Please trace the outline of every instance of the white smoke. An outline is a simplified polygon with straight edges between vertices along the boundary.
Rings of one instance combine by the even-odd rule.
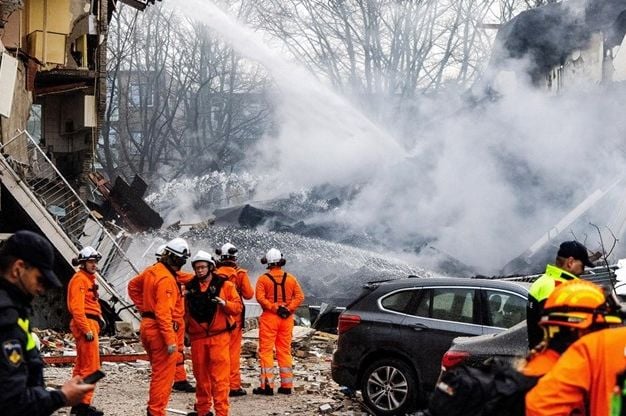
[[[288,62],[263,42],[262,36],[232,20],[211,3],[197,0],[187,0],[185,8],[221,34],[242,54],[263,64],[276,83],[276,107],[278,134],[263,140],[254,157],[256,172],[268,176],[268,181],[259,185],[261,198],[328,183],[339,185],[362,184],[358,197],[332,215],[358,229],[377,233],[389,243],[405,247],[418,238],[428,238],[441,250],[487,272],[494,271],[524,250],[588,195],[622,175],[624,163],[624,93],[618,90],[597,86],[580,93],[571,92],[555,97],[519,83],[496,102],[485,101],[476,106],[465,106],[458,101],[431,99],[420,103],[420,116],[438,114],[431,123],[415,123],[412,136],[397,141],[352,107],[349,103],[295,64]],[[594,218],[600,225],[608,224],[606,218]],[[397,143],[411,143],[408,149]]]

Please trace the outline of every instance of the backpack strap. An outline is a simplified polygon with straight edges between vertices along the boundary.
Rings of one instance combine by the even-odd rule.
[[[286,300],[286,291],[285,286],[287,275],[286,271],[285,273],[284,271],[282,282],[280,284],[276,282],[276,281],[272,275],[269,272],[265,274],[273,283],[274,285],[274,303],[277,303],[278,287],[279,286],[281,287],[282,298],[285,303]]]

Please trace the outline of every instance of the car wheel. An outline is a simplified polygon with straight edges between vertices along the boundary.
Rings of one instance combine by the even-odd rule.
[[[361,388],[363,399],[366,405],[379,416],[404,415],[410,410],[415,407],[418,387],[413,370],[402,360],[390,358],[392,359],[382,359],[371,364],[365,371],[362,378],[362,384]]]

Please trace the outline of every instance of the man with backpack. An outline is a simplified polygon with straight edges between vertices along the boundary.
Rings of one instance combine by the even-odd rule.
[[[615,306],[608,302],[602,288],[590,282],[577,279],[558,286],[547,300],[539,323],[545,337],[530,354],[526,363],[519,373],[511,364],[500,360],[492,359],[478,367],[461,366],[450,369],[443,374],[437,385],[430,402],[429,413],[433,416],[521,416],[525,414],[525,395],[553,367],[563,352],[574,342],[587,333],[600,330],[612,325],[619,325],[622,321]],[[581,408],[582,400],[576,408]],[[557,413],[565,416],[570,413]]]
[[[585,414],[595,416],[620,416],[624,414],[626,403],[623,403],[624,391],[623,376],[626,370],[626,326],[601,330],[584,336],[569,347],[554,366],[526,396],[526,416],[549,416],[579,414]],[[574,413],[581,402],[588,406],[584,413]]]
[[[234,317],[240,314],[243,306],[235,287],[225,276],[214,273],[215,263],[208,252],[200,250],[192,259],[192,266],[196,276],[186,284],[185,305],[187,330],[191,343],[192,366],[196,381],[196,411],[187,414],[190,416],[202,416],[213,415],[210,411],[212,401],[216,416],[227,416],[229,411],[230,356],[229,351],[230,334],[234,327]]]
[[[251,285],[247,271],[237,265],[237,249],[232,243],[226,243],[220,248],[216,249],[216,254],[220,256],[215,273],[228,276],[230,282],[235,285],[243,306],[243,299],[251,299],[254,295],[254,290]],[[246,391],[241,388],[240,359],[241,347],[243,330],[245,315],[245,305],[241,314],[235,317],[236,328],[231,333],[229,349],[230,351],[230,389],[229,396],[234,397],[246,395]]]
[[[291,352],[292,333],[294,324],[293,314],[304,299],[304,295],[296,277],[282,270],[286,262],[281,252],[275,248],[271,248],[261,260],[261,264],[267,264],[268,272],[262,275],[257,279],[256,292],[256,298],[263,310],[259,322],[259,357],[261,369],[260,380],[260,387],[253,388],[253,394],[274,395],[273,368],[273,353],[275,348],[281,381],[278,393],[283,394],[291,394],[293,386],[293,362]]]

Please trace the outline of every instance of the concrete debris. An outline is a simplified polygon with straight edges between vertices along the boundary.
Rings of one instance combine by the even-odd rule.
[[[294,361],[294,391],[292,395],[259,396],[251,394],[251,389],[258,386],[259,369],[256,354],[258,344],[251,331],[246,332],[241,355],[242,387],[248,390],[248,395],[242,397],[230,398],[232,415],[306,415],[325,414],[339,416],[366,415],[354,395],[346,395],[337,384],[332,381],[330,373],[331,353],[336,346],[337,336],[301,327],[294,330],[294,334],[299,334],[293,343]],[[144,409],[148,394],[150,366],[144,359],[134,362],[103,362],[102,367],[107,376],[99,382],[93,404],[110,416],[134,414],[138,414],[138,409]],[[58,353],[73,346],[73,337],[69,334],[56,333],[47,331],[38,331],[41,339],[46,341],[47,354]],[[114,353],[125,354],[129,351],[144,351],[138,340],[118,337],[102,337],[103,348]],[[70,377],[71,366],[57,367],[45,368],[46,383],[51,386],[62,384],[64,380]],[[189,411],[193,411],[194,395],[174,392],[167,407]],[[189,380],[194,383],[190,355],[186,354],[185,365]],[[56,416],[67,415],[66,409],[56,412]],[[279,377],[275,374],[277,382]]]

